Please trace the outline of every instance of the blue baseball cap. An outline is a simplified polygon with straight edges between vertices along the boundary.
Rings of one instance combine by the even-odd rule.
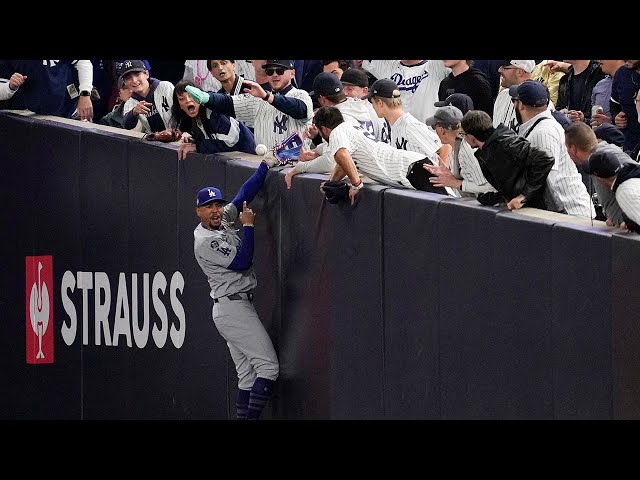
[[[316,76],[313,82],[313,90],[308,94],[312,97],[321,96],[331,96],[343,92],[344,89],[341,81],[335,74],[328,72],[322,72]]]
[[[512,98],[520,101],[525,105],[535,107],[547,106],[550,99],[549,92],[546,86],[540,82],[533,80],[527,80],[518,85],[514,85],[509,88],[509,93]]]
[[[202,189],[198,192],[196,202],[196,206],[199,207],[212,202],[217,202],[228,203],[228,201],[224,199],[222,192],[218,188],[210,186]]]

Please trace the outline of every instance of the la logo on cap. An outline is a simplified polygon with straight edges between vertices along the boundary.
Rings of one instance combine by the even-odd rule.
[[[208,191],[210,197],[215,197],[215,192],[213,192],[210,188]]]

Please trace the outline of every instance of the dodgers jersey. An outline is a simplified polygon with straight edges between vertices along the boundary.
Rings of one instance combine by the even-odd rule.
[[[258,285],[253,266],[243,271],[235,271],[228,268],[235,257],[241,245],[241,241],[238,230],[234,228],[234,223],[238,217],[237,207],[231,202],[225,205],[222,225],[219,230],[210,230],[204,227],[199,223],[194,231],[194,254],[199,265],[208,278],[208,282],[211,289],[210,296],[214,299],[236,293],[249,291]]]
[[[331,131],[328,148],[331,156],[334,157],[336,152],[342,148],[346,148],[360,172],[373,180],[383,184],[394,186],[401,186],[406,188],[415,189],[407,179],[407,175],[411,164],[424,158],[424,154],[398,149],[387,144],[376,140],[370,133],[358,126],[343,122]]]
[[[405,111],[411,113],[414,117],[423,122],[434,114],[436,110],[434,103],[438,101],[438,92],[441,81],[449,75],[451,69],[445,67],[442,60],[424,60],[416,65],[410,66],[402,64],[400,60],[365,60],[362,67],[369,71],[378,78],[388,78],[395,82],[401,94],[402,103]]]

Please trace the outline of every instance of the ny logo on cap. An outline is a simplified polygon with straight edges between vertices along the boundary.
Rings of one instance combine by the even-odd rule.
[[[125,63],[125,67],[127,68],[132,67],[132,62],[130,61],[126,61]]]
[[[213,192],[210,188],[208,191],[209,197],[215,197],[215,192]]]

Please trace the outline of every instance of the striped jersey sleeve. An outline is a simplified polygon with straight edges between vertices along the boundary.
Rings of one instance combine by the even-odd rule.
[[[631,178],[620,184],[616,191],[615,196],[617,201],[624,214],[636,223],[640,225],[640,178]]]
[[[462,189],[463,192],[477,194],[496,191],[494,187],[487,181],[483,174],[477,159],[474,154],[474,150],[464,139],[461,143],[458,155],[460,174],[463,180]]]

